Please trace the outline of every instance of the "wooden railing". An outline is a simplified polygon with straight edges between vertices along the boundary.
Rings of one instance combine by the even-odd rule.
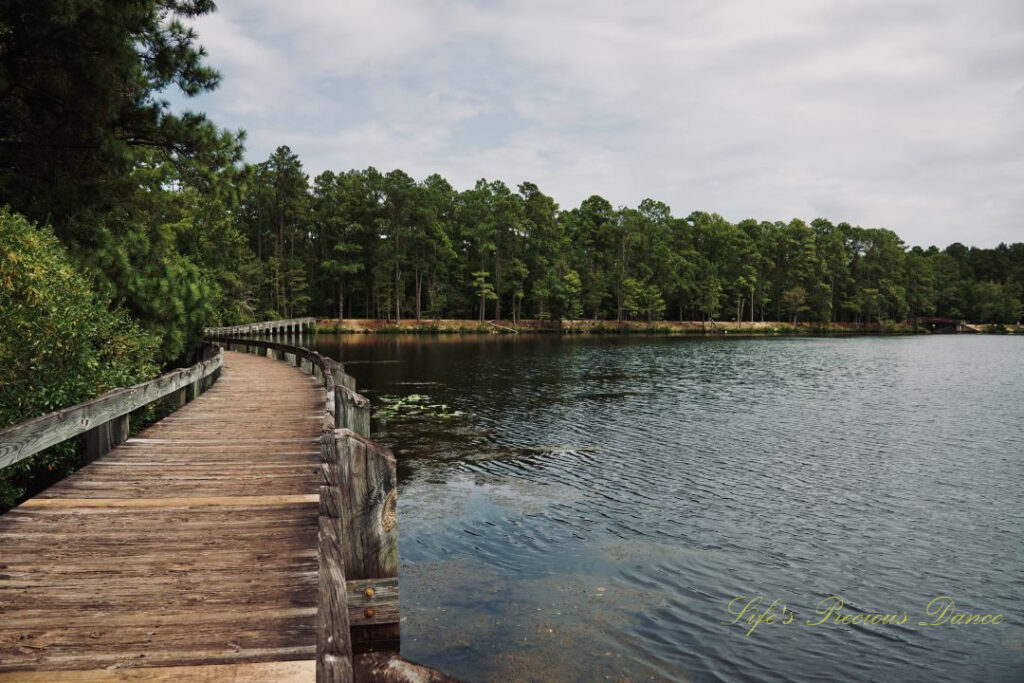
[[[207,336],[232,337],[269,335],[271,336],[291,334],[297,334],[314,328],[318,319],[310,317],[302,318],[250,323],[226,327],[220,327],[206,328],[203,333]]]
[[[222,365],[223,351],[218,345],[206,343],[203,347],[200,361],[193,366],[172,371],[153,380],[130,387],[115,389],[91,400],[13,425],[0,431],[0,469],[18,462],[54,445],[84,434],[86,460],[90,462],[105,454],[128,438],[130,413],[168,395],[177,393],[177,405],[181,406],[198,396],[216,381]]]
[[[218,343],[230,350],[256,353],[287,362],[315,376],[325,388],[327,406],[332,418],[332,425],[347,428],[364,437],[369,437],[370,423],[370,404],[368,400],[355,392],[355,379],[345,373],[342,364],[305,347],[266,340],[247,339],[243,340],[211,335],[207,338]]]
[[[232,330],[229,335],[209,334],[202,351],[202,360],[189,368],[175,370],[149,382],[112,391],[90,401],[0,430],[0,469],[63,441],[85,434],[88,460],[94,460],[127,439],[129,413],[174,393],[179,406],[197,397],[217,380],[222,367],[224,349],[255,353],[288,362],[314,376],[325,389],[325,409],[322,422],[319,503],[319,577],[317,623],[317,681],[352,681],[354,666],[366,676],[390,676],[389,680],[451,681],[445,675],[402,660],[398,654],[399,612],[396,461],[390,450],[369,440],[371,403],[355,391],[355,381],[339,363],[307,348],[265,340],[235,338]]]
[[[375,649],[392,649],[397,659],[399,611],[396,460],[390,450],[369,440],[370,402],[354,391],[355,381],[339,363],[307,348],[266,340],[242,339],[212,335],[208,338],[231,350],[263,355],[293,364],[316,378],[324,386],[326,407],[321,438],[321,470],[319,518],[319,589],[317,619],[317,681],[352,681],[354,652]]]

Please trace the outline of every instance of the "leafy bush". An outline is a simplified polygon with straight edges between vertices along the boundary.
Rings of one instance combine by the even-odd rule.
[[[88,400],[112,389],[137,383],[153,377],[158,370],[152,360],[157,352],[157,337],[142,332],[123,310],[112,310],[94,293],[89,280],[73,267],[68,254],[49,229],[37,227],[21,216],[0,207],[0,409],[0,428]],[[80,460],[72,443],[61,445],[0,471],[0,509],[5,509],[26,495],[73,471]]]

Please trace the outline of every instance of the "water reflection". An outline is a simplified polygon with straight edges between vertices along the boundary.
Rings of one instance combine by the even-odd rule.
[[[404,654],[468,680],[591,680],[595,679],[794,680],[1017,680],[1024,666],[1022,498],[1021,420],[1024,403],[1024,344],[1013,338],[774,339],[714,340],[620,337],[497,336],[378,336],[318,337],[318,349],[343,361],[370,399],[414,394],[457,415],[428,410],[378,415],[373,432],[399,455]],[[729,601],[741,595],[777,599],[797,615],[792,625],[761,625],[750,636],[738,625],[727,626]],[[1007,623],[999,627],[918,627],[930,599],[951,594],[965,611],[1005,613]],[[821,599],[841,595],[847,612],[909,612],[906,625],[807,625]]]

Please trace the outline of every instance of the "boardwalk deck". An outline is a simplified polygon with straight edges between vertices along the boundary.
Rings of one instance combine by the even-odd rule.
[[[315,670],[316,641],[319,456],[325,392],[312,378],[289,365],[254,355],[226,352],[221,377],[209,391],[75,474],[0,517],[0,681],[165,680],[311,680]]]

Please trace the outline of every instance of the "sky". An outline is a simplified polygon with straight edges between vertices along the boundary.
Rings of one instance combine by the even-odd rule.
[[[702,209],[732,220],[826,219],[895,230],[909,245],[944,246],[957,241],[980,247],[1024,240],[1024,1],[1015,0],[498,0],[220,0],[218,11],[194,22],[210,64],[224,75],[219,90],[184,102],[184,108],[206,111],[220,127],[247,130],[247,159],[262,162],[280,144],[293,148],[310,174],[373,166],[384,172],[398,167],[419,180],[438,172],[460,190],[482,178],[505,181],[511,188],[530,180],[567,210],[596,193],[617,206],[635,206],[646,197],[666,202],[678,217]]]

